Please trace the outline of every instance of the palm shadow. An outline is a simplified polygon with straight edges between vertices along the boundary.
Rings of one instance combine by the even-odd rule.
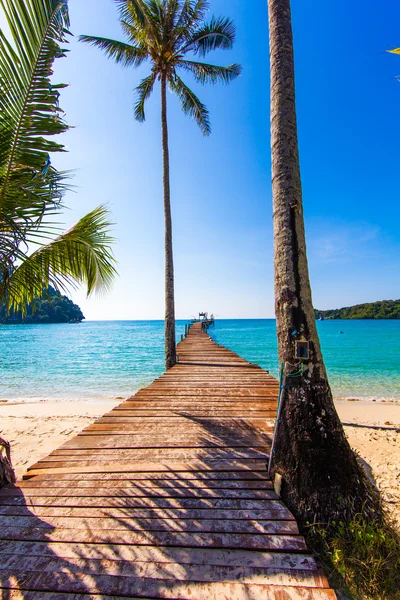
[[[2,600],[26,599],[30,600],[32,596],[32,591],[39,593],[38,598],[47,590],[57,591],[66,587],[74,588],[78,570],[76,566],[61,554],[60,544],[54,541],[53,537],[58,528],[39,515],[46,511],[41,507],[30,505],[29,500],[17,483],[8,485],[0,490],[0,591]],[[84,593],[88,592],[84,584],[79,586]]]

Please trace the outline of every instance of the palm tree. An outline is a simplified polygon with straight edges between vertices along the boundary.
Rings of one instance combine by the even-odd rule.
[[[277,432],[275,451],[272,456],[273,471],[283,475],[282,496],[302,523],[310,522],[327,523],[335,519],[347,522],[356,511],[361,511],[366,501],[372,498],[369,484],[348,443],[334,405],[320,347],[313,308],[307,261],[297,134],[294,77],[294,63],[290,0],[268,0],[270,36],[271,85],[271,131],[275,261],[275,296],[279,359],[283,367],[283,386],[281,398],[281,417]],[[296,360],[296,343],[302,341],[309,345],[309,360]],[[377,506],[374,500],[365,506],[372,511]]]
[[[108,232],[110,224],[107,210],[100,206],[89,213],[65,233],[60,234],[53,217],[60,212],[69,174],[57,170],[51,165],[50,153],[64,151],[64,146],[48,138],[68,129],[58,105],[59,91],[64,85],[53,85],[50,80],[54,59],[66,55],[61,47],[67,40],[69,22],[67,0],[0,0],[0,5],[8,22],[9,35],[0,29],[0,299],[5,299],[8,309],[24,310],[34,297],[43,295],[51,283],[57,290],[65,290],[69,284],[86,283],[88,292],[106,290],[115,275],[114,261],[110,249],[111,239]]]
[[[109,39],[84,35],[79,38],[101,49],[108,56],[124,66],[138,67],[148,59],[151,64],[151,73],[136,87],[137,99],[134,109],[135,118],[142,123],[145,119],[144,107],[158,79],[161,89],[161,109],[165,233],[165,349],[166,369],[171,368],[176,362],[175,333],[174,282],[172,242],[172,226],[170,196],[170,177],[167,116],[167,84],[180,100],[183,112],[194,118],[204,135],[209,135],[211,130],[208,111],[190,88],[185,85],[178,73],[179,70],[188,72],[201,84],[222,82],[226,84],[230,82],[240,74],[240,65],[234,64],[224,67],[191,60],[197,56],[202,57],[214,49],[231,49],[235,36],[235,29],[230,19],[212,17],[208,23],[204,20],[210,4],[205,0],[116,0],[119,8],[120,20],[124,33],[128,39],[127,43]]]
[[[51,284],[58,290],[65,290],[68,285],[86,282],[88,293],[107,289],[115,275],[114,260],[110,251],[109,218],[106,209],[101,206],[92,211],[66,232],[58,235],[58,229],[54,223],[54,215],[60,212],[68,174],[56,170],[51,164],[50,153],[64,151],[63,146],[47,138],[65,131],[69,128],[61,117],[62,112],[58,105],[59,91],[64,85],[53,85],[50,81],[54,59],[66,55],[60,44],[65,44],[69,22],[67,0],[0,0],[0,5],[7,20],[9,35],[0,29],[0,301],[5,301],[7,310],[21,310],[25,315],[28,304],[36,297],[42,296]],[[9,444],[0,438],[0,486],[15,480],[11,465]],[[8,456],[1,456],[4,447]]]

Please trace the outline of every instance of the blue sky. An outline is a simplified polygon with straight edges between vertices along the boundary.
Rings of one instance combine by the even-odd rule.
[[[394,77],[400,74],[400,56],[381,53],[390,46],[400,46],[400,5],[393,0],[377,6],[372,2],[340,0],[329,2],[292,0],[295,47],[300,152],[311,281],[315,306],[322,309],[399,297],[400,258],[399,199],[400,84]],[[232,51],[209,55],[209,61],[243,64],[243,75],[229,86],[201,87],[186,78],[210,110],[213,132],[205,139],[194,123],[182,114],[176,97],[168,94],[177,318],[187,318],[203,309],[224,318],[273,317],[273,253],[269,131],[269,74],[266,0],[211,0],[212,13],[230,16],[237,25],[237,41]],[[61,104],[73,129],[62,138],[70,153],[53,161],[61,168],[75,169],[75,193],[68,194],[65,221],[69,225],[97,204],[108,203],[113,214],[119,275],[112,292],[104,297],[86,300],[83,291],[71,294],[89,319],[154,319],[163,317],[163,223],[159,87],[148,103],[146,124],[135,123],[132,112],[133,88],[150,70],[147,64],[138,70],[124,69],[104,57],[101,52],[74,40],[68,58],[56,62],[56,79],[71,84],[62,94]],[[122,39],[113,0],[70,0],[71,29],[74,34],[91,34]]]

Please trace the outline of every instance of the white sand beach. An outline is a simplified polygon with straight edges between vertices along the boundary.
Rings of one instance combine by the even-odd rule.
[[[120,403],[121,399],[98,402],[68,402],[0,403],[0,434],[11,443],[13,464],[19,479],[30,465],[44,457],[88,425]],[[389,509],[393,511],[400,524],[400,404],[390,403],[340,400],[335,403],[352,448],[358,453],[368,473],[382,492]]]

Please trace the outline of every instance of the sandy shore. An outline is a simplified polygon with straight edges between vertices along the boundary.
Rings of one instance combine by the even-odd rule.
[[[400,525],[400,404],[340,401],[335,403],[350,444],[360,457],[369,476],[381,492],[390,511],[392,511]]]
[[[11,443],[13,464],[19,479],[28,466],[47,455],[92,422],[121,402],[121,400],[97,402],[45,402],[18,404],[0,403],[0,434]],[[336,406],[351,445],[361,458],[368,473],[382,492],[390,508],[392,508],[400,523],[400,404],[356,401],[337,401]]]

